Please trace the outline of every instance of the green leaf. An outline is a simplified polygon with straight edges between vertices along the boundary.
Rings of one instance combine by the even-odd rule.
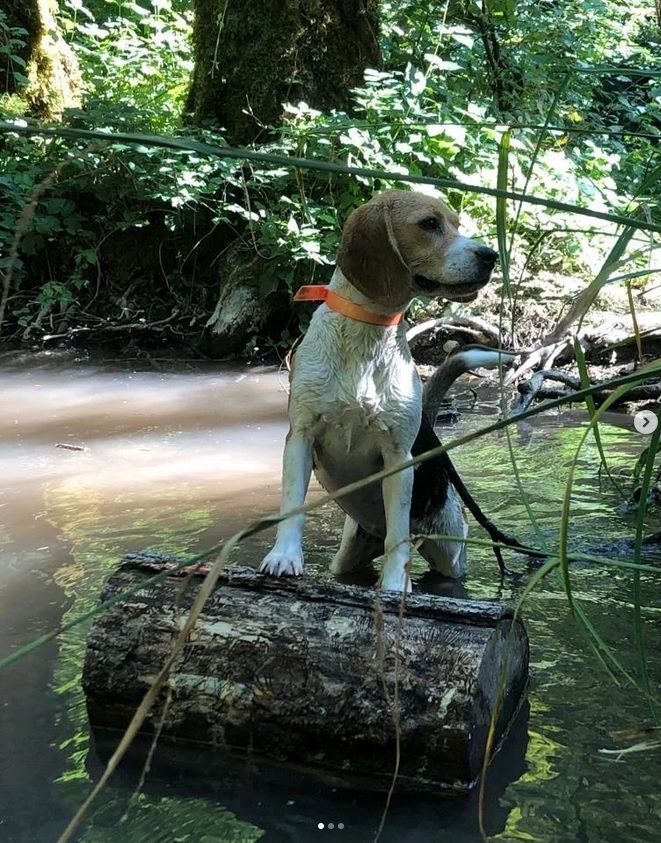
[[[424,57],[427,62],[440,70],[454,71],[455,70],[461,70],[463,66],[453,61],[443,60],[436,55],[428,52]]]

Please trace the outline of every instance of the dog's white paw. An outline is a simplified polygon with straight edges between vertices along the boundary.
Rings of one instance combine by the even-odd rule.
[[[380,582],[380,586],[382,590],[401,592],[405,591],[408,593],[412,592],[412,586],[410,578],[406,570],[402,570],[393,572],[388,572],[384,570]]]
[[[291,553],[283,553],[274,549],[265,557],[260,566],[259,572],[277,577],[286,576],[301,576],[304,571],[304,566],[303,555],[301,552]]]
[[[437,568],[441,574],[447,577],[458,579],[466,575],[468,569],[467,562],[466,544],[455,542],[444,542],[441,548],[445,557],[442,563]]]
[[[465,550],[465,546],[452,562],[449,567],[446,576],[458,579],[464,577],[466,574],[468,569]]]

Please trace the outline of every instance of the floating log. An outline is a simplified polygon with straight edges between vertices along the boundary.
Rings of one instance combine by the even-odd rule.
[[[496,708],[496,740],[504,735],[523,698],[528,668],[528,641],[523,626],[502,603],[454,599],[419,593],[407,595],[403,614],[400,597],[366,588],[305,579],[272,579],[247,568],[234,567],[223,574],[169,676],[170,699],[164,717],[161,739],[191,740],[212,749],[247,750],[278,761],[314,767],[374,789],[387,789],[392,779],[399,733],[399,786],[467,791],[479,775],[490,722]],[[98,615],[89,634],[83,678],[91,726],[124,729],[171,650],[171,646],[197,593],[205,570],[184,576],[174,570],[178,560],[145,554],[129,555],[109,579],[100,597],[103,602],[141,584],[145,586]],[[161,717],[166,691],[148,719],[147,728],[153,730]],[[154,585],[150,576],[171,569],[174,573]]]

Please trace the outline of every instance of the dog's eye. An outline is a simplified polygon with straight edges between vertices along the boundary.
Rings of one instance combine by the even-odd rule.
[[[442,230],[442,224],[440,220],[435,217],[429,217],[424,219],[419,222],[419,226],[423,229],[427,231],[438,231]]]

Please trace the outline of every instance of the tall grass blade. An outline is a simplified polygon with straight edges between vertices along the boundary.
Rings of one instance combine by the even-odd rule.
[[[95,617],[108,609],[140,591],[146,587],[144,583],[128,589],[85,612],[73,618],[66,623],[36,638],[0,659],[0,670],[28,655],[54,639],[61,634]],[[182,559],[174,566],[166,571],[156,574],[148,579],[148,585],[153,585],[165,579],[181,569],[192,566],[219,552],[222,547],[221,542],[193,556]]]
[[[513,447],[511,431],[509,427],[504,428],[508,449],[508,453],[516,485],[519,495],[535,533],[537,540],[542,547],[546,548],[547,542],[546,537],[540,527],[524,488]]]
[[[539,127],[539,131],[522,191],[523,195],[527,193],[543,142],[546,136],[551,119],[571,77],[571,73],[566,73],[562,79],[554,95],[546,115],[543,126]],[[515,331],[515,311],[520,283],[523,279],[525,271],[532,253],[546,236],[544,232],[527,256],[519,276],[518,283],[515,289],[512,305],[512,321],[510,333],[514,337]],[[510,235],[509,252],[512,252],[518,228],[519,219],[523,209],[523,203],[519,201]]]
[[[0,121],[0,135],[7,134],[32,135],[48,137],[59,137],[76,141],[100,140],[109,143],[126,143],[166,148],[187,152],[193,152],[209,157],[218,157],[239,161],[252,161],[268,165],[314,170],[327,173],[348,174],[397,183],[427,184],[441,188],[498,197],[502,194],[498,189],[458,181],[454,179],[438,178],[370,168],[348,166],[334,162],[280,155],[248,149],[210,144],[187,138],[135,133],[124,133],[50,126],[28,126]],[[507,190],[503,198],[623,225],[646,231],[661,232],[661,224],[650,220],[637,219],[627,215],[596,211],[586,207]]]
[[[571,586],[569,566],[568,545],[571,502],[574,475],[580,454],[590,433],[603,415],[611,405],[618,401],[628,392],[630,387],[628,384],[624,384],[613,391],[596,411],[590,420],[582,436],[570,465],[562,508],[559,541],[559,557],[560,567],[567,596],[572,612],[576,614],[577,605],[574,600]],[[661,365],[661,361],[639,370],[639,374],[645,372],[656,371]]]
[[[544,125],[537,127],[539,131],[537,139],[528,170],[522,192],[525,194],[528,189],[541,148],[544,139],[549,129],[550,122],[559,101],[564,92],[571,77],[570,72],[565,74],[555,92],[545,118]],[[512,251],[522,207],[522,203],[518,203],[517,209],[512,229],[509,250]]]
[[[626,288],[628,301],[632,322],[638,355],[640,365],[643,365],[643,353],[641,336],[636,311],[631,284],[630,282],[626,282]]]
[[[579,340],[576,336],[574,339],[574,352],[579,374],[581,386],[584,388],[590,385],[590,380],[584,353]],[[601,463],[611,483],[617,490],[620,495],[624,498],[624,492],[611,473],[608,466],[602,442],[598,423],[594,423],[594,436]],[[596,407],[593,396],[586,396],[585,402],[591,420],[593,420],[596,412]]]
[[[570,326],[576,321],[581,321],[596,299],[602,287],[608,283],[610,275],[617,267],[628,245],[636,230],[635,225],[629,225],[622,231],[595,278],[577,298],[569,309],[567,313],[557,324],[553,330],[543,341],[544,345],[553,343],[565,336]]]
[[[509,154],[511,138],[511,130],[507,129],[502,135],[499,145],[497,179],[497,186],[500,195],[496,198],[496,216],[497,238],[501,273],[503,281],[504,295],[510,298],[510,276],[509,271],[510,257],[507,239],[507,200],[505,196],[508,190],[509,160]]]
[[[657,412],[658,423],[647,449],[648,454],[641,481],[639,505],[637,514],[634,550],[634,562],[639,564],[641,560],[644,526],[648,502],[648,495],[655,464],[656,452],[661,441],[661,406]],[[633,579],[634,623],[636,646],[638,652],[640,673],[642,682],[648,694],[651,695],[651,685],[647,662],[642,615],[640,574],[639,570],[634,570]],[[653,716],[658,717],[653,707],[652,707]]]
[[[600,660],[606,665],[610,665],[610,669],[607,667],[608,672],[615,671],[621,673],[628,683],[634,687],[644,691],[647,696],[647,689],[641,689],[639,684],[634,677],[625,667],[613,652],[587,616],[580,604],[575,603],[575,615],[590,637],[594,649],[598,652]]]
[[[484,823],[484,810],[486,783],[486,774],[492,755],[495,743],[496,727],[505,690],[505,682],[511,650],[511,637],[515,627],[513,622],[508,637],[505,660],[502,667],[496,701],[493,708],[486,740],[479,784],[478,811],[479,831],[484,840],[489,840]],[[518,621],[524,601],[538,583],[548,576],[558,565],[557,559],[550,559],[533,575],[514,609],[512,621]]]
[[[509,549],[519,553],[540,558],[544,556],[555,559],[557,564],[557,548],[553,547],[540,548],[528,545],[523,545],[514,549],[503,543],[485,539],[452,536],[444,534],[426,533],[417,535],[411,538],[427,538],[437,540],[453,540],[467,545],[491,549],[495,546],[505,550]],[[583,553],[583,552],[574,551],[569,554],[570,561],[574,561],[587,564],[604,566],[624,570],[636,570],[656,576],[661,577],[661,569],[653,564],[641,563],[637,564],[630,561]]]
[[[632,474],[633,477],[636,481],[640,476],[640,474],[647,462],[651,453],[655,453],[650,444],[642,452],[635,465]],[[659,448],[657,445],[656,451],[659,452]]]

